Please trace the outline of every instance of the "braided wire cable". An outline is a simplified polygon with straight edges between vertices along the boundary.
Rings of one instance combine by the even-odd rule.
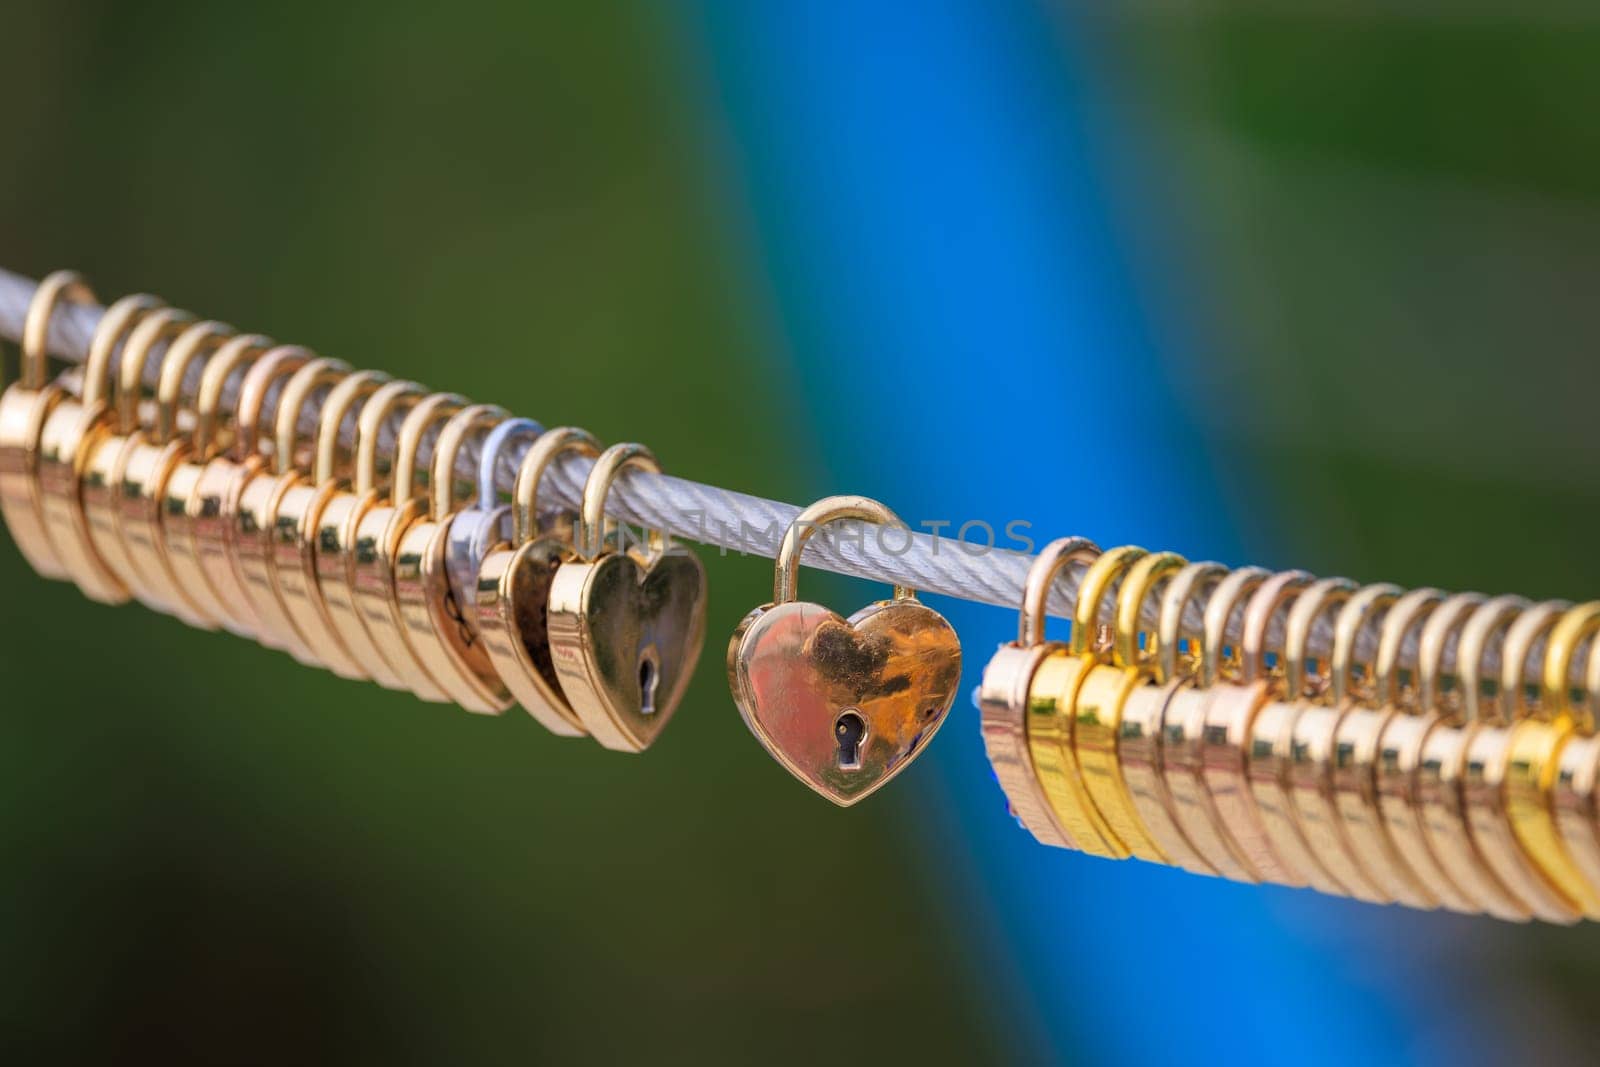
[[[909,530],[852,529],[842,523],[838,535],[812,537],[803,556],[804,566],[1017,610],[1033,555]],[[608,516],[731,552],[775,557],[783,531],[802,510],[797,506],[674,476],[631,469],[620,474],[607,501]],[[63,303],[57,306],[49,326],[49,353],[70,363],[82,363],[103,308]],[[0,336],[18,340],[36,285],[32,279],[0,269]],[[566,507],[577,509],[591,460],[570,454],[553,463],[540,489]],[[1069,566],[1056,583],[1047,607],[1052,616],[1071,618],[1082,569]],[[1306,652],[1318,658],[1332,650],[1332,622],[1321,618],[1310,634]],[[1185,609],[1181,630],[1185,637],[1198,637],[1203,630],[1204,604],[1199,597]],[[511,488],[523,449],[508,449],[498,471],[498,487],[505,493]],[[1368,662],[1376,652],[1376,634],[1368,627],[1356,644],[1356,658]],[[1415,666],[1417,641],[1413,632],[1401,650],[1400,665]],[[1284,635],[1281,617],[1269,627],[1268,647],[1281,648]],[[1497,645],[1487,651],[1483,669],[1492,678],[1499,669]],[[1149,597],[1143,608],[1144,622],[1154,628],[1159,606]],[[476,449],[463,448],[462,474],[476,469]],[[1238,641],[1243,620],[1237,614],[1226,627],[1229,642]],[[159,349],[146,367],[151,385],[160,368]],[[1573,685],[1583,684],[1583,657],[1575,657]],[[316,405],[308,405],[305,430],[311,430],[317,418]],[[433,441],[424,441],[421,461],[425,467]],[[1532,664],[1542,652],[1542,641],[1528,657]],[[1449,649],[1444,667],[1451,672],[1453,649]],[[202,368],[191,367],[191,389]],[[348,439],[354,432],[353,418],[343,430]]]

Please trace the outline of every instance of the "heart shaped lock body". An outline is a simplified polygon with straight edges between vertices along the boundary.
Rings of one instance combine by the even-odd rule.
[[[609,553],[592,560],[574,560],[560,565],[551,583],[547,626],[552,660],[564,696],[590,734],[608,749],[637,752],[649,746],[666,725],[681,700],[704,643],[706,576],[699,558],[685,549],[677,547],[645,555],[630,551]]]
[[[905,767],[942,724],[955,698],[960,680],[961,652],[956,632],[942,616],[910,596],[871,603],[847,619],[817,604],[793,601],[754,609],[741,623],[729,644],[728,665],[732,695],[743,718],[762,745],[796,777],[840,806],[853,805],[888,782]]]
[[[543,475],[554,460],[568,454],[598,457],[601,446],[591,434],[573,426],[538,432],[519,465],[510,508],[496,506],[497,439],[512,423],[505,423],[486,441],[479,460],[479,507],[485,516],[478,529],[483,545],[474,544],[470,556],[480,561],[474,578],[473,603],[485,653],[515,700],[537,721],[558,736],[583,737],[589,733],[563,693],[553,662],[548,626],[551,583],[562,564],[575,559],[571,519],[558,511],[552,521],[540,523],[538,492]],[[498,516],[511,518],[511,541],[489,544],[502,524]]]
[[[514,550],[504,546],[485,555],[477,585],[477,621],[487,652],[520,705],[539,722],[558,736],[582,737],[588,733],[581,718],[572,710],[555,667],[549,625],[550,588],[561,565],[572,558],[571,546],[554,537],[540,537]]]

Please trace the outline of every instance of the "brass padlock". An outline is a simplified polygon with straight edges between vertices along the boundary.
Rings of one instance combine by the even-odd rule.
[[[821,525],[847,518],[900,526],[900,520],[882,504],[859,496],[828,497],[803,510],[788,527],[777,557],[774,601],[753,610],[741,621],[730,642],[727,665],[734,702],[757,739],[779,763],[815,791],[844,807],[860,801],[900,773],[925,746],[945,719],[960,684],[961,654],[958,636],[942,615],[918,601],[912,589],[895,587],[893,599],[871,603],[847,619],[820,605],[796,600],[796,574],[805,543]]]
[[[584,430],[560,426],[539,436],[522,460],[513,492],[511,541],[494,545],[482,553],[475,602],[477,624],[488,656],[516,700],[536,721],[558,736],[581,737],[589,733],[562,690],[552,656],[548,619],[550,587],[560,566],[577,557],[571,535],[573,524],[563,519],[541,528],[538,491],[544,473],[558,457],[573,453],[597,458],[601,450],[598,441]],[[483,487],[493,488],[486,474]]]
[[[43,577],[60,580],[71,576],[47,530],[37,475],[40,439],[46,421],[59,404],[70,397],[61,382],[48,380],[47,337],[50,319],[61,299],[80,305],[95,305],[96,297],[82,276],[72,271],[56,271],[41,281],[29,306],[23,328],[19,380],[9,386],[0,397],[0,510],[17,546],[32,567]]]
[[[1072,563],[1089,564],[1101,553],[1097,544],[1082,537],[1068,537],[1056,540],[1043,549],[1028,571],[1016,641],[1000,646],[984,670],[978,693],[982,737],[992,767],[1017,821],[1043,844],[1078,849],[1076,839],[1055,815],[1035,770],[1029,749],[1026,728],[1029,694],[1035,672],[1044,659],[1065,646],[1045,641],[1044,630],[1047,598],[1058,576]]]
[[[604,502],[613,479],[628,466],[660,472],[653,455],[641,444],[618,444],[603,452],[589,473],[583,493],[578,543],[579,557],[559,565],[549,592],[548,630],[553,662],[565,697],[590,734],[606,748],[639,753],[649,746],[665,727],[682,698],[703,646],[707,579],[697,555],[680,546],[668,546],[662,533],[652,532],[645,547],[629,547],[605,537]]]

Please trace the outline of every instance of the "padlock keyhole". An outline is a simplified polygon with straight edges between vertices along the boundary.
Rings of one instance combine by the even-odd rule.
[[[836,720],[834,730],[837,749],[836,754],[838,769],[848,771],[859,770],[861,765],[861,747],[867,732],[866,722],[856,710],[849,709],[839,715]]]
[[[640,714],[650,715],[656,712],[656,699],[659,682],[659,670],[653,646],[641,652],[638,668],[638,675],[641,697]]]

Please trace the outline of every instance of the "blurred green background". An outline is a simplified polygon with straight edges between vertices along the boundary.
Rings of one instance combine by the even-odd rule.
[[[916,788],[833,818],[756,750],[726,696],[719,638],[771,588],[767,561],[713,557],[708,653],[674,728],[642,759],[548,737],[526,718],[482,719],[302,669],[287,658],[131,608],[108,610],[32,575],[10,547],[0,552],[0,659],[7,676],[0,845],[13,873],[0,884],[0,1046],[9,1062],[169,1059],[415,1063],[699,1058],[709,1062],[989,1061],[1023,1056],[1017,1024],[974,945],[991,931],[915,854]],[[36,277],[63,265],[87,271],[104,299],[135,290],[341,358],[655,449],[671,473],[798,502],[840,489],[808,457],[822,432],[799,414],[797,372],[770,357],[769,293],[747,259],[749,217],[706,96],[700,46],[667,5],[132,5],[76,1],[5,5],[0,97],[10,102],[0,186],[0,266]],[[1600,439],[1589,431],[1600,384],[1600,123],[1600,19],[1559,4],[1379,7],[1208,2],[1050,8],[1109,108],[1098,137],[1174,385],[1209,436],[1227,518],[1249,562],[1403,582],[1579,598],[1600,585],[1600,564],[1585,553],[1600,512]],[[1596,1043],[1600,944],[1594,929],[1458,927],[1393,912],[1358,931],[1385,967],[1423,958],[1481,996],[1466,1012],[1515,1025],[1546,1059],[1579,1058]],[[807,575],[807,595],[843,605],[864,599],[864,587]]]

